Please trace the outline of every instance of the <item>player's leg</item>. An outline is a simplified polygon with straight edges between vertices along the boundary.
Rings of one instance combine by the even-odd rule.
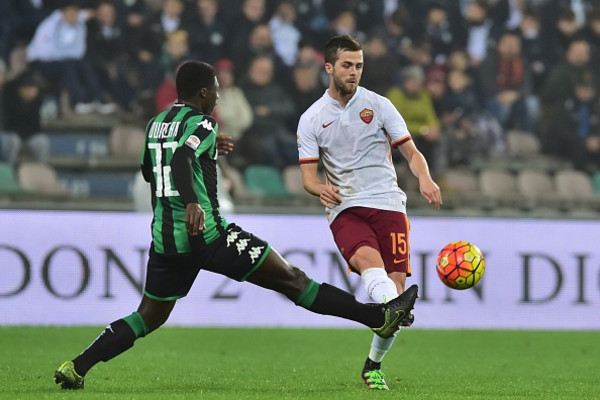
[[[399,292],[396,284],[387,273],[384,268],[384,263],[380,253],[372,247],[368,246],[363,246],[358,248],[349,260],[349,263],[352,268],[360,273],[365,288],[370,298],[374,301],[380,303],[385,303],[396,298],[403,290]],[[391,348],[395,340],[396,332],[393,336],[384,338],[376,334],[373,335],[369,353],[362,370],[361,376],[366,385],[371,389],[378,390],[389,390],[381,369],[381,364],[384,357]]]
[[[165,301],[155,300],[144,295],[137,311],[125,317],[112,322],[100,334],[85,350],[72,360],[66,361],[55,371],[55,382],[65,389],[82,389],[84,385],[84,378],[88,371],[100,361],[106,362],[112,359],[131,348],[136,340],[145,336],[166,322],[177,300]]]
[[[405,214],[361,207],[356,207],[343,211],[330,226],[336,243],[352,269],[360,274],[365,288],[370,298],[376,302],[385,303],[395,298],[404,291],[406,273],[396,272],[389,274],[386,270],[387,265],[406,263],[408,258],[407,226]],[[380,370],[383,359],[394,343],[395,335],[385,338],[375,334],[372,340],[370,351],[363,368],[362,377],[369,388],[388,390],[387,385]],[[410,321],[408,314],[405,321]],[[391,260],[390,255],[394,256]]]
[[[272,248],[261,265],[246,280],[262,287],[282,293],[297,305],[316,313],[335,316],[355,321],[370,327],[381,336],[386,337],[392,336],[399,326],[403,316],[409,314],[413,307],[417,296],[417,287],[415,286],[405,293],[386,305],[376,304],[366,304],[358,302],[353,295],[327,283],[320,284],[310,278],[300,269],[290,264]]]
[[[404,317],[413,308],[417,295],[417,286],[406,292],[406,296],[397,297],[397,300],[383,306],[379,304],[365,304],[357,302],[353,295],[328,284],[319,284],[310,278],[300,269],[290,264],[271,248],[268,243],[234,224],[230,224],[222,238],[211,244],[209,259],[204,260],[203,269],[224,275],[238,281],[248,281],[259,286],[282,293],[297,305],[317,313],[336,316],[356,321],[365,324],[384,337],[392,336]]]
[[[145,336],[159,327],[166,322],[178,299],[187,295],[200,269],[192,256],[185,255],[179,256],[169,256],[156,253],[151,249],[148,263],[145,293],[137,310],[131,314],[109,324],[106,328],[82,353],[72,360],[64,362],[55,373],[55,382],[65,389],[82,389],[84,385],[84,378],[88,371],[100,361],[108,361],[131,348],[136,340]]]
[[[398,212],[378,210],[369,215],[369,223],[377,233],[378,244],[381,251],[380,255],[388,277],[394,284],[396,293],[400,294],[404,292],[407,274],[410,273],[409,254],[409,230],[410,226],[406,214]],[[384,338],[374,335],[369,354],[363,368],[363,378],[369,387],[377,389],[388,389],[380,370],[383,359],[394,343],[396,335],[389,338]],[[411,314],[403,321],[402,326],[410,326],[414,319]],[[376,385],[379,379],[384,385]]]
[[[357,301],[353,295],[327,283],[320,284],[310,278],[300,269],[290,264],[275,250],[271,249],[261,266],[247,278],[247,281],[256,285],[279,292],[299,306],[316,313],[336,316],[356,321],[373,328],[378,328],[384,324],[384,315],[381,311],[381,306],[377,304],[364,304]]]

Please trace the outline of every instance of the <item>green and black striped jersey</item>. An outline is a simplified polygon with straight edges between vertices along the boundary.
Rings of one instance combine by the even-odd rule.
[[[152,238],[155,252],[164,254],[188,253],[192,251],[185,223],[185,204],[174,186],[170,163],[176,150],[187,146],[195,152],[192,166],[194,190],[201,206],[206,214],[205,221],[206,229],[201,232],[204,243],[210,243],[226,230],[227,222],[220,216],[217,195],[217,150],[216,141],[218,125],[214,118],[187,104],[177,103],[170,109],[162,112],[150,120],[146,128],[146,138],[141,160],[143,174],[151,182],[153,211]]]

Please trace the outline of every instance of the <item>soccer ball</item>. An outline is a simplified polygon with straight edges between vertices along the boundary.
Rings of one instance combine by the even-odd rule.
[[[477,284],[483,275],[485,270],[485,262],[483,254],[478,247],[471,243],[466,241],[454,241],[445,246],[438,255],[436,268],[439,277],[445,285],[453,289],[462,290],[470,288]]]

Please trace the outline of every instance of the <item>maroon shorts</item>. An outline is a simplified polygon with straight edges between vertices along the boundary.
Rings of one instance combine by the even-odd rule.
[[[348,263],[359,247],[368,246],[377,250],[381,254],[386,272],[403,272],[411,276],[409,237],[410,225],[406,214],[399,212],[363,207],[352,207],[343,211],[338,215],[330,226],[335,242],[344,258]]]

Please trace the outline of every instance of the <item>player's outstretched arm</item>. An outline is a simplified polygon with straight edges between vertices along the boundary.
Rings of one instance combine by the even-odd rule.
[[[443,202],[440,187],[432,180],[429,170],[426,159],[416,147],[413,141],[410,140],[399,146],[399,150],[407,161],[412,172],[419,179],[419,187],[421,195],[436,209],[439,209]]]
[[[317,173],[318,165],[317,163],[308,163],[306,164],[301,164],[301,168],[303,184],[306,191],[316,196],[319,196],[321,202],[324,206],[329,208],[341,204],[342,200],[341,196],[339,194],[339,188],[329,185],[324,184],[319,178]]]

